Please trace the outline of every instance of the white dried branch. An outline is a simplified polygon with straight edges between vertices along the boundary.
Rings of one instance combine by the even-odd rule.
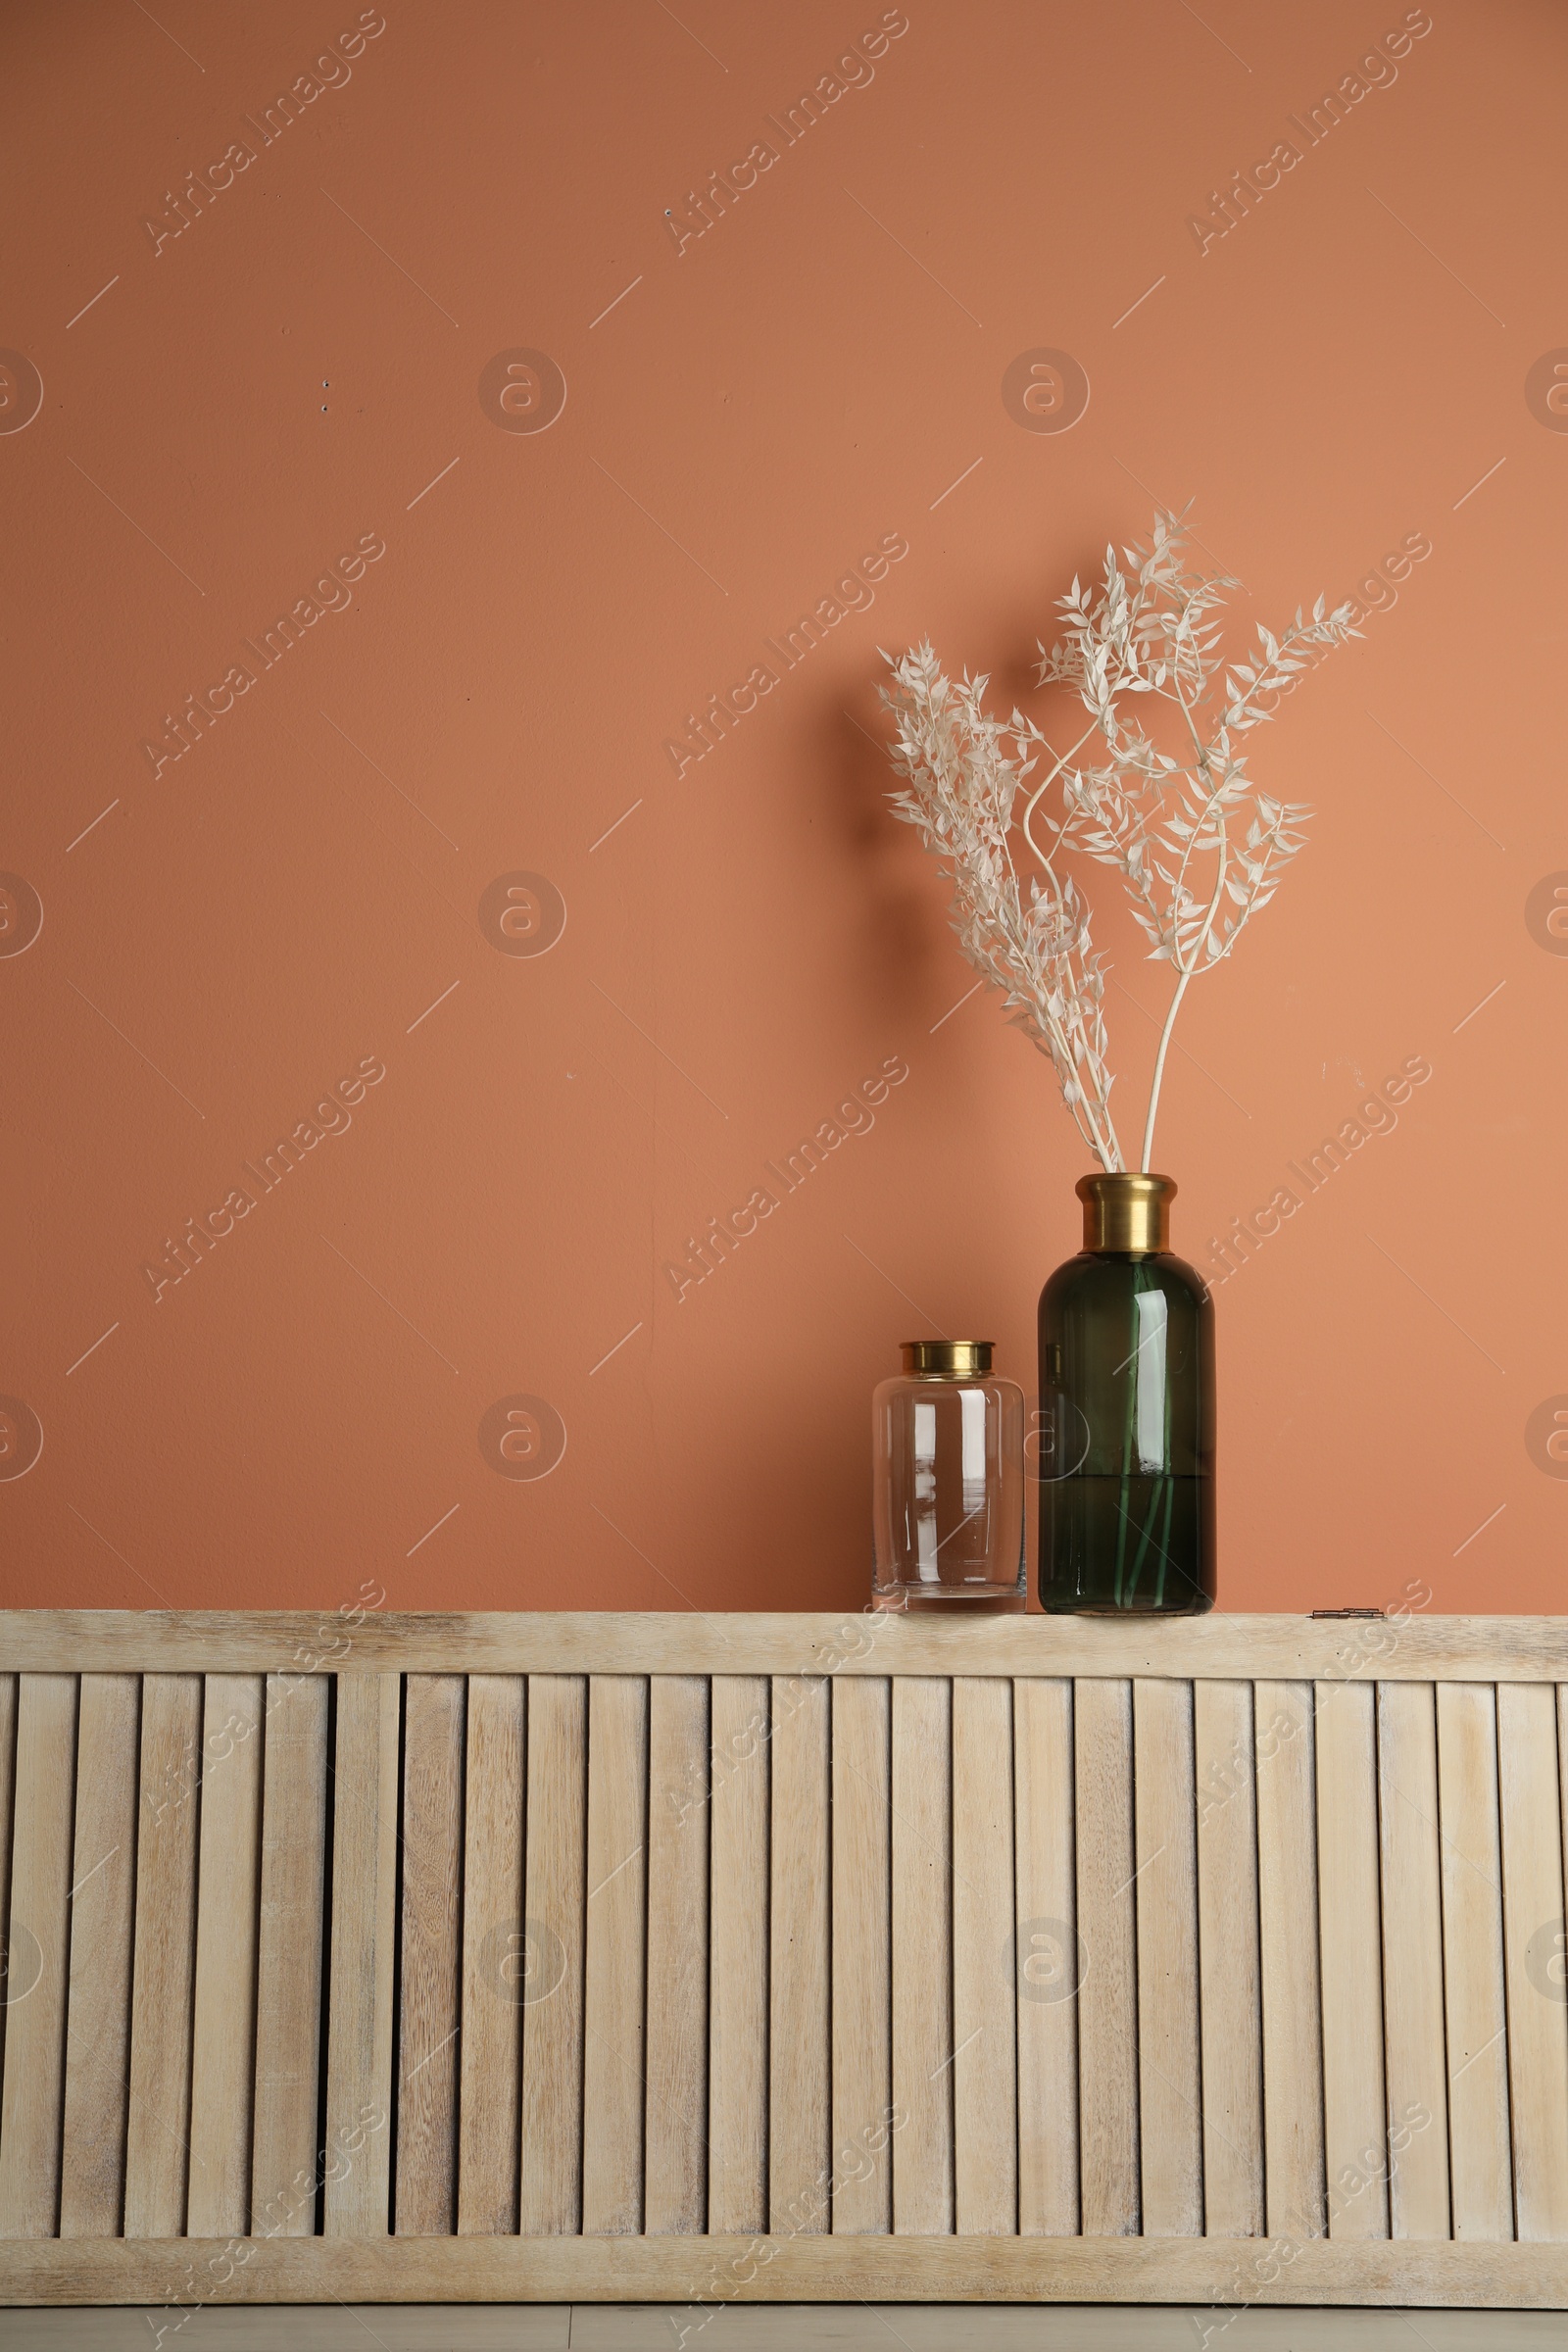
[[[1327,613],[1322,597],[1277,636],[1259,624],[1254,656],[1226,664],[1214,615],[1236,581],[1187,567],[1185,517],[1157,512],[1149,545],[1107,551],[1099,589],[1075,580],[1058,602],[1064,632],[1051,652],[1040,646],[1039,681],[1075,690],[1090,724],[1059,756],[1036,723],[1015,710],[1005,722],[985,711],[986,677],[950,681],[928,642],[893,661],[893,688],[882,695],[899,725],[891,760],[908,788],[892,796],[895,815],[915,826],[952,880],[954,927],[967,960],[1004,994],[1009,1015],[1050,1057],[1082,1138],[1107,1171],[1125,1166],[1109,1106],[1112,1085],[1103,1013],[1104,958],[1091,953],[1089,908],[1059,860],[1075,854],[1117,870],[1152,959],[1170,962],[1176,983],[1157,1050],[1140,1165],[1149,1169],[1163,1070],[1175,1014],[1191,979],[1227,957],[1302,845],[1308,808],[1275,800],[1252,782],[1237,741],[1273,714],[1268,707],[1304,669],[1309,653],[1354,637],[1348,604]],[[1154,741],[1142,715],[1162,701],[1179,714],[1175,754]],[[1017,830],[1041,869],[1022,891],[1008,843]],[[1050,764],[1017,814],[1018,794],[1045,755]],[[1078,755],[1098,738],[1096,760],[1080,764]]]

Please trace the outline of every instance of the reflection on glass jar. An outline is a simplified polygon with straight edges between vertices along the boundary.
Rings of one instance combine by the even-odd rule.
[[[873,1398],[873,1591],[878,1599],[910,1602],[1021,1599],[1025,1590],[1024,1552],[1023,1395],[1015,1383],[991,1375],[992,1343],[929,1341],[904,1344],[902,1375],[879,1384]]]

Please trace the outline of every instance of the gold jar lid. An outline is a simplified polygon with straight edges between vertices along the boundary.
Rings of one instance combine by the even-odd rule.
[[[994,1342],[924,1340],[901,1344],[904,1373],[928,1378],[959,1378],[983,1376],[991,1372]]]

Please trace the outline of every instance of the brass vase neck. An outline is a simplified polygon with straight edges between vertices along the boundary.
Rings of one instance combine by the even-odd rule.
[[[1150,1253],[1169,1250],[1169,1203],[1178,1189],[1174,1181],[1163,1175],[1136,1174],[1098,1174],[1080,1179],[1074,1189],[1084,1207],[1084,1250],[1099,1252]]]

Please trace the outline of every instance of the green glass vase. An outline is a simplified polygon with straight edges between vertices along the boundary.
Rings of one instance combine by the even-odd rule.
[[[1158,1175],[1102,1175],[1082,1178],[1075,1189],[1084,1205],[1084,1249],[1051,1276],[1040,1297],[1039,1590],[1044,1609],[1057,1613],[1196,1614],[1211,1608],[1215,1593],[1213,1306],[1202,1278],[1169,1251],[1169,1203],[1177,1186]]]

